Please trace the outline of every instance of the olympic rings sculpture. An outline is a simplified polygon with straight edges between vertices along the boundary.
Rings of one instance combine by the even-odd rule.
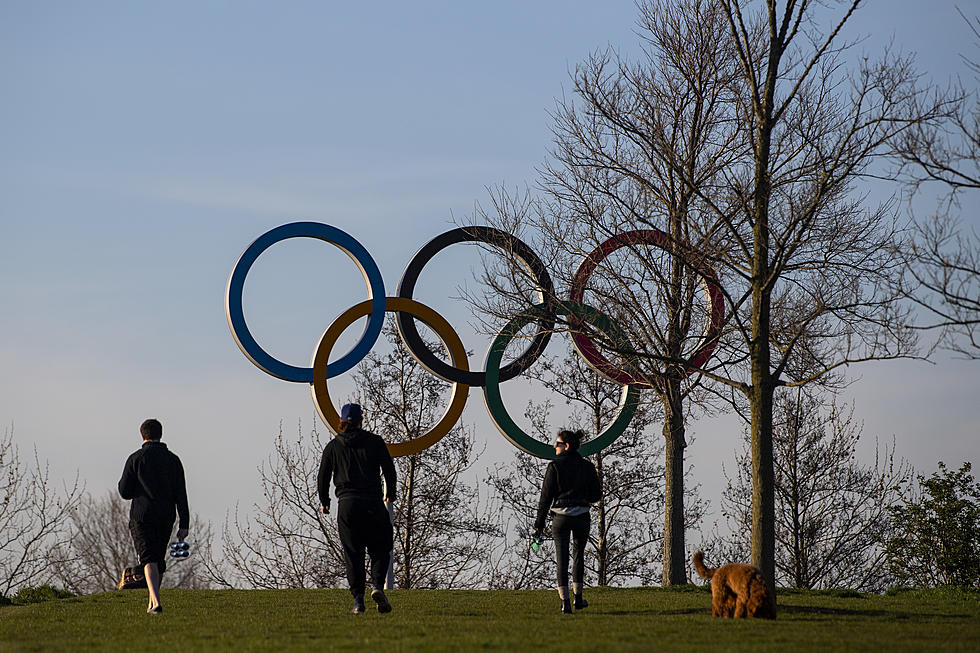
[[[387,444],[392,457],[416,454],[436,443],[449,432],[462,415],[470,386],[482,387],[489,416],[503,436],[520,450],[540,458],[554,459],[553,448],[525,433],[509,416],[501,398],[499,384],[515,377],[532,365],[548,344],[557,316],[567,316],[570,325],[587,323],[607,336],[618,351],[629,351],[628,337],[611,318],[582,302],[588,278],[604,258],[623,245],[650,245],[666,249],[670,238],[657,230],[629,231],[610,238],[587,255],[575,274],[568,301],[554,301],[554,284],[540,259],[524,242],[504,231],[480,226],[457,228],[436,236],[417,251],[404,270],[396,297],[386,297],[380,270],[366,249],[351,235],[331,225],[314,222],[293,222],[271,229],[251,243],[235,263],[226,288],[225,307],[229,329],[242,352],[259,369],[282,380],[310,384],[313,401],[322,420],[335,434],[339,429],[339,415],[330,397],[326,381],[352,369],[367,355],[380,336],[386,311],[395,313],[399,335],[408,350],[428,372],[452,384],[449,402],[442,417],[426,434],[406,442]],[[297,237],[313,238],[332,244],[347,254],[359,269],[367,285],[368,299],[346,310],[323,332],[308,368],[293,366],[276,359],[259,345],[249,331],[244,315],[243,300],[245,278],[258,256],[277,242]],[[538,303],[509,321],[491,342],[482,371],[470,371],[464,346],[452,326],[435,310],[411,298],[423,267],[442,249],[459,242],[477,242],[499,247],[516,257],[536,281]],[[651,383],[616,366],[602,356],[592,339],[580,331],[571,332],[576,350],[598,374],[624,387],[614,421],[594,438],[581,446],[582,455],[595,454],[611,444],[625,431],[638,406],[639,389]],[[725,315],[722,293],[714,272],[704,265],[697,270],[706,289],[709,317],[700,343],[688,363],[688,373],[701,366],[711,357]],[[368,321],[362,334],[351,350],[332,363],[328,361],[334,344],[347,327],[365,315]],[[533,321],[538,327],[527,348],[512,363],[500,368],[504,351],[517,334]],[[449,353],[448,365],[431,351],[417,331],[416,318],[430,327]]]

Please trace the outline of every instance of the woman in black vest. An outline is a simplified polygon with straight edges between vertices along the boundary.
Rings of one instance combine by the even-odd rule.
[[[561,600],[561,613],[569,614],[573,611],[568,589],[569,540],[572,539],[572,584],[575,610],[586,608],[589,603],[581,596],[584,574],[584,551],[590,532],[590,505],[601,498],[601,490],[595,466],[579,454],[578,449],[584,434],[581,430],[575,431],[563,430],[558,433],[555,444],[556,459],[549,463],[545,474],[534,527],[534,539],[539,539],[549,512],[552,518],[552,531],[556,546],[558,592]]]

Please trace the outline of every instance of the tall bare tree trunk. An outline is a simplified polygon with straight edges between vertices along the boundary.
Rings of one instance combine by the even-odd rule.
[[[663,432],[665,443],[665,505],[664,528],[664,553],[662,582],[664,586],[683,584],[687,582],[685,543],[684,497],[684,453],[685,445],[682,401],[680,391],[680,381],[672,380],[667,383],[676,386],[667,392],[664,397],[665,417]]]
[[[413,548],[414,522],[414,484],[417,462],[415,454],[409,457],[409,471],[406,486],[406,496],[404,504],[406,508],[403,543],[403,559],[401,585],[401,589],[411,589],[413,585],[413,569],[412,560],[414,552]]]
[[[682,382],[685,371],[669,365],[660,392],[665,414],[663,433],[665,441],[665,487],[664,550],[662,580],[664,586],[687,584],[687,572],[685,544],[684,493],[684,451],[686,447]],[[668,300],[669,321],[667,325],[667,355],[676,361],[681,358],[686,329],[682,327],[683,316],[687,306],[684,300],[684,287],[685,265],[680,243],[685,242],[684,227],[688,206],[688,195],[685,190],[678,205],[669,215],[669,225],[671,236],[671,249]]]
[[[608,566],[607,529],[608,528],[605,501],[605,491],[597,504],[597,513],[598,521],[596,554],[597,556],[597,586],[604,586],[608,585],[608,576],[607,572]],[[603,457],[601,453],[596,455],[596,468],[598,477],[601,484],[603,477]]]
[[[751,446],[753,481],[753,497],[751,551],[751,563],[761,570],[771,589],[775,592],[775,485],[772,420],[775,382],[772,376],[770,343],[771,329],[771,297],[773,280],[770,262],[770,201],[772,191],[770,165],[772,134],[774,123],[774,98],[783,46],[774,21],[775,6],[770,3],[769,46],[766,76],[762,92],[755,107],[757,127],[755,143],[755,182],[751,214],[753,222],[752,294],[752,338],[749,344],[752,389],[750,393],[751,411]]]
[[[752,386],[751,391],[751,457],[753,488],[751,551],[751,563],[761,570],[771,588],[775,588],[775,482],[773,452],[773,429],[772,425],[774,384],[770,366],[770,291],[768,287],[768,236],[767,219],[768,203],[768,192],[757,194],[755,236],[755,250],[753,284],[752,330],[753,338],[750,346]],[[765,174],[759,184],[765,183]]]
[[[763,379],[754,381],[751,414],[752,418],[751,431],[752,441],[751,446],[753,481],[752,531],[751,538],[751,563],[760,569],[770,586],[775,588],[775,479],[773,465],[772,416],[773,393],[769,376],[765,374]],[[756,361],[753,361],[753,378],[756,378]]]
[[[798,588],[811,588],[807,561],[809,557],[807,549],[807,542],[804,532],[802,508],[803,498],[801,492],[801,465],[799,443],[802,436],[802,386],[797,388],[795,406],[791,421],[786,419],[782,428],[791,432],[793,445],[788,458],[784,456],[780,464],[783,470],[784,481],[790,484],[789,498],[785,497],[786,491],[782,488],[783,502],[788,501],[792,511],[792,524],[793,570],[794,586]]]

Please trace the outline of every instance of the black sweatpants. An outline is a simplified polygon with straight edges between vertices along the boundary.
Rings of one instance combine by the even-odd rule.
[[[366,582],[365,563],[365,550],[370,557],[371,583],[375,589],[383,589],[393,546],[393,530],[387,509],[380,498],[342,497],[338,503],[338,530],[344,553],[347,577],[351,593],[355,596],[363,596]]]
[[[571,516],[556,513],[552,513],[552,530],[556,546],[557,568],[557,587],[567,587],[569,583],[568,573],[569,553],[569,541],[571,536],[573,545],[572,554],[572,572],[573,582],[582,583],[584,578],[584,551],[588,540],[590,528],[590,515],[587,511],[581,515]]]

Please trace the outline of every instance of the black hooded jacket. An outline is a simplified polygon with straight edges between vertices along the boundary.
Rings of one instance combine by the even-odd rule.
[[[381,437],[373,433],[357,428],[344,433],[337,434],[325,447],[322,455],[317,480],[317,484],[320,501],[323,506],[330,506],[329,488],[332,477],[334,483],[336,496],[341,499],[347,497],[376,498],[380,499],[382,495],[381,474],[384,474],[388,500],[394,500],[396,488],[396,472],[392,459],[385,443]]]
[[[170,451],[165,444],[159,441],[146,441],[139,450],[135,452],[127,459],[118,487],[122,499],[132,500],[129,517],[134,521],[166,525],[173,524],[175,513],[179,518],[178,528],[187,529],[189,524],[189,512],[184,471],[179,457]]]
[[[601,489],[597,473],[593,464],[575,451],[565,451],[549,464],[545,474],[534,527],[537,532],[541,531],[544,527],[548,512],[553,507],[559,508],[581,506],[588,506],[601,498]]]

